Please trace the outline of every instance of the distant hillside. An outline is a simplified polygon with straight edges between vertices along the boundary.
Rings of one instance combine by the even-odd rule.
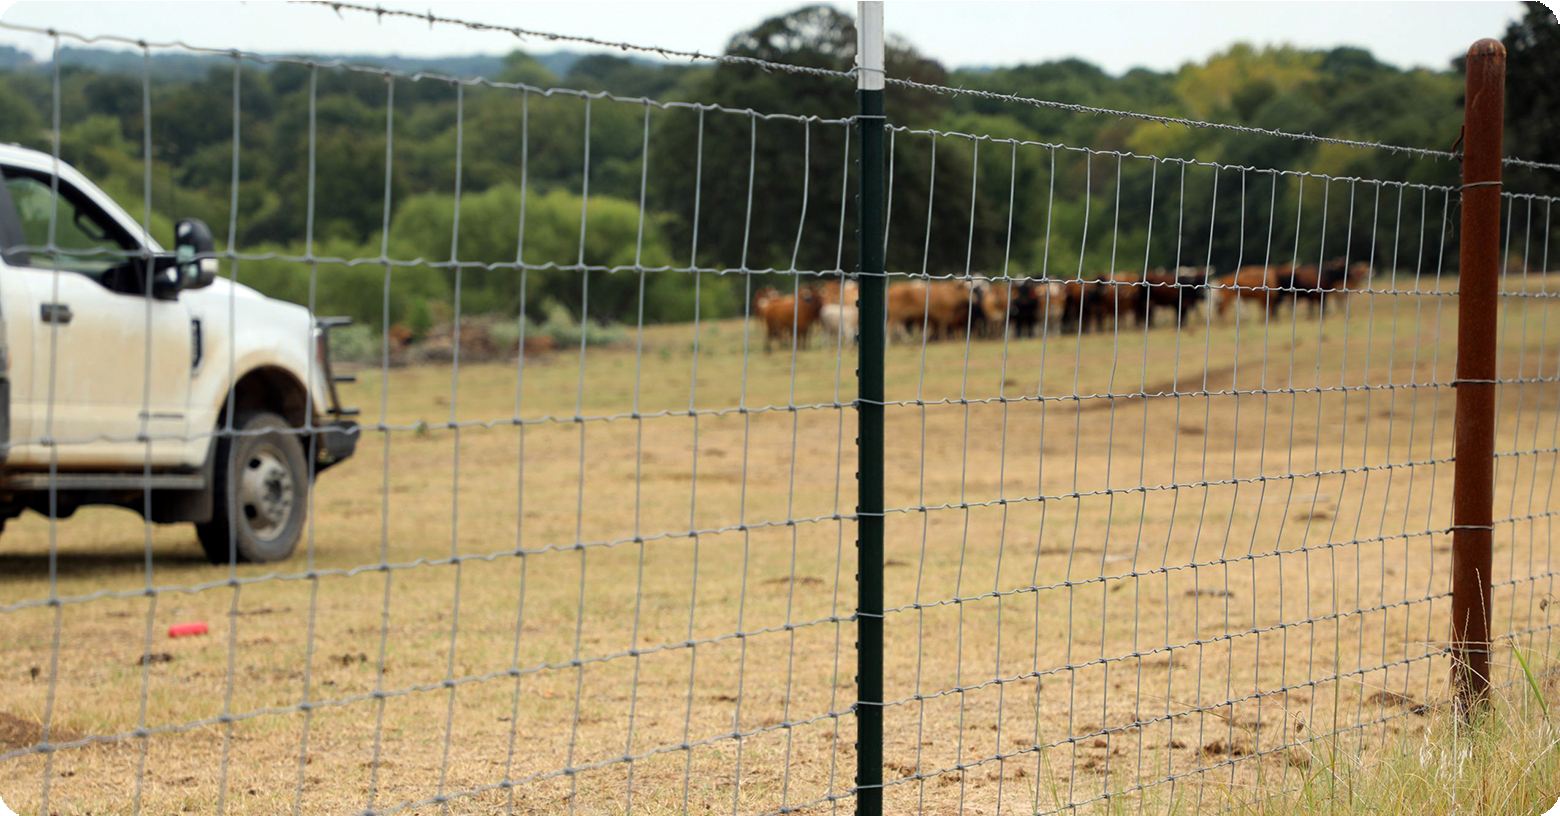
[[[33,63],[29,55],[12,46],[0,45],[0,70],[9,71],[24,68]]]
[[[140,75],[145,69],[158,79],[190,80],[204,77],[212,68],[231,66],[231,57],[212,54],[153,52],[148,66],[140,51],[66,46],[61,51],[61,66],[93,70],[98,73]],[[403,72],[427,71],[456,76],[494,76],[502,70],[504,55],[442,56],[419,56],[344,54],[311,54],[306,56],[323,61],[340,61],[348,64],[381,67]],[[23,70],[47,71],[51,69],[51,60],[40,61],[12,46],[0,46],[0,71]],[[558,51],[531,55],[555,76],[564,77],[579,61],[593,54],[578,51]],[[629,57],[630,61],[654,64],[648,60]],[[268,63],[257,66],[264,69]]]

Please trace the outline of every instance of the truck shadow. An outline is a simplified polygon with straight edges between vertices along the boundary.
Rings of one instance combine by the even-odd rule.
[[[146,549],[125,549],[109,550],[59,550],[54,560],[56,575],[62,579],[77,579],[99,577],[124,578],[127,573],[144,574],[147,557]],[[208,580],[219,580],[225,573],[226,565],[211,565],[197,547],[153,547],[152,564],[154,575],[166,569],[182,573],[192,568],[203,568],[210,573]],[[0,585],[13,582],[47,580],[50,574],[51,559],[47,552],[11,553],[0,551]]]

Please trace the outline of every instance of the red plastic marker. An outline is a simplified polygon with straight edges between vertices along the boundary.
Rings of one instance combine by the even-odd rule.
[[[208,627],[206,623],[201,622],[186,623],[176,624],[169,627],[168,634],[169,638],[174,638],[193,635],[203,635],[208,633]]]

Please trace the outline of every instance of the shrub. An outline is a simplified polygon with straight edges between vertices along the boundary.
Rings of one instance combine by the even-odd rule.
[[[380,362],[383,352],[383,340],[380,332],[371,326],[360,323],[332,330],[329,341],[329,351],[333,362],[345,362],[359,364],[370,364]]]
[[[587,329],[573,319],[568,309],[563,304],[549,300],[542,304],[546,319],[527,326],[527,336],[548,336],[558,348],[577,347],[583,335],[587,345],[609,345],[624,341],[628,335],[620,325],[602,325],[591,320]]]

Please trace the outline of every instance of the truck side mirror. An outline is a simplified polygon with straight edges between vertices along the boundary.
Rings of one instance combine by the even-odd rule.
[[[189,218],[178,221],[175,228],[175,264],[179,289],[194,289],[209,286],[215,279],[218,269],[218,260],[211,256],[214,251],[214,239],[208,226],[201,219]]]

